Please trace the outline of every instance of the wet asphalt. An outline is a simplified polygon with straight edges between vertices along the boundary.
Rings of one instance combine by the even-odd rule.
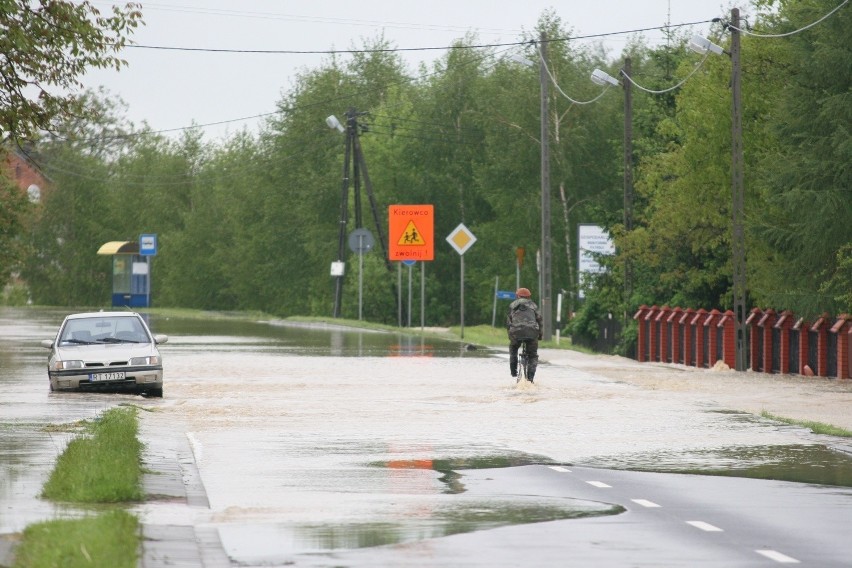
[[[764,408],[785,415],[807,408],[813,420],[843,421],[852,390],[844,384],[750,377],[688,370],[664,372],[626,360],[543,350],[539,385],[531,389],[502,380],[500,389],[488,391],[473,375],[498,376],[505,371],[505,352],[464,353],[456,346],[377,334],[323,333],[281,339],[270,322],[239,331],[205,322],[159,322],[173,338],[165,352],[168,376],[164,402],[125,395],[44,396],[43,355],[32,343],[51,334],[61,313],[0,311],[0,379],[6,395],[0,403],[0,451],[5,459],[0,510],[0,565],[10,565],[16,531],[33,521],[76,513],[33,498],[69,436],[44,432],[43,426],[88,418],[115,404],[139,405],[148,500],[135,508],[143,522],[142,567],[181,566],[769,566],[796,562],[814,566],[846,566],[852,550],[843,532],[848,520],[850,447],[844,440],[810,434],[806,429],[767,423],[751,414]],[[282,355],[295,382],[283,381],[280,371],[265,375],[249,362]],[[331,354],[334,384],[312,395],[312,372]],[[422,394],[454,384],[435,379],[457,368],[472,384],[451,394]],[[372,421],[390,411],[406,413],[417,419],[378,426]],[[341,375],[367,375],[374,370],[378,386],[340,380]],[[222,367],[213,381],[197,365],[200,356]],[[378,502],[401,502],[400,515],[387,516]],[[351,454],[359,461],[371,460],[367,468],[327,456]],[[530,416],[528,431],[499,433]],[[566,389],[554,385],[563,376],[579,383]],[[296,513],[304,503],[328,514]],[[374,437],[392,440],[392,446],[376,448]],[[300,433],[294,438],[277,434],[283,426]],[[378,396],[384,397],[375,410],[364,406]],[[239,470],[241,459],[259,471]],[[397,373],[408,383],[395,384]]]

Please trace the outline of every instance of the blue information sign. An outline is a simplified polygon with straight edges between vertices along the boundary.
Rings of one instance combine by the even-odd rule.
[[[157,234],[141,234],[139,240],[139,254],[143,256],[155,256],[157,253]]]
[[[407,259],[400,262],[407,266],[412,266],[416,264],[416,260]]]
[[[497,291],[496,294],[497,299],[505,299],[512,300],[516,299],[516,293],[512,291]]]

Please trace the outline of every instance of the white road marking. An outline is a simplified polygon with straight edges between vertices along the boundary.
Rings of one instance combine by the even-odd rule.
[[[549,466],[552,470],[563,473],[569,473],[572,471],[561,466]]]
[[[611,488],[611,486],[605,483],[598,481],[587,481],[587,483],[595,487],[602,488]]]
[[[685,521],[689,524],[701,530],[708,532],[724,532],[723,529],[717,527],[708,523],[701,521]]]
[[[651,508],[655,508],[660,507],[662,506],[651,501],[643,499],[632,499],[633,502],[638,504],[644,507]]]
[[[797,564],[801,562],[796,559],[783,554],[774,550],[767,549],[765,550],[756,550],[757,553],[762,555],[766,557],[779,563],[792,564]]]

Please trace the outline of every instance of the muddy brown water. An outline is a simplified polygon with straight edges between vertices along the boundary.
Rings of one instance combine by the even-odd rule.
[[[188,438],[210,502],[210,511],[189,510],[166,503],[151,503],[137,508],[144,522],[164,524],[206,523],[218,526],[233,559],[271,530],[281,539],[283,526],[294,550],[369,546],[509,524],[616,512],[606,505],[514,497],[506,501],[456,503],[466,490],[456,471],[472,468],[544,463],[750,476],[849,486],[852,481],[849,455],[836,449],[835,440],[755,416],[764,408],[782,414],[790,394],[752,385],[736,395],[712,389],[708,382],[738,384],[744,377],[710,375],[705,371],[640,367],[628,360],[544,349],[536,385],[518,384],[509,376],[506,350],[466,349],[461,344],[401,334],[214,319],[150,318],[153,331],[171,336],[163,348],[166,393],[162,401],[121,394],[50,394],[47,389],[46,352],[37,342],[53,335],[65,311],[0,309],[0,504],[0,533],[16,532],[35,520],[73,513],[40,500],[36,495],[68,437],[44,427],[88,418],[113,405],[132,402],[150,410],[142,418],[172,425],[176,435]],[[794,384],[799,397],[812,403],[820,397],[852,401],[852,390],[844,385]]]

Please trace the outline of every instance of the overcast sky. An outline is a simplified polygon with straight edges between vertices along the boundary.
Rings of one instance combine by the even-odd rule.
[[[127,117],[138,126],[145,120],[157,132],[203,124],[207,139],[216,139],[246,127],[255,131],[258,119],[238,120],[274,112],[282,93],[291,90],[297,72],[319,66],[328,56],[317,54],[270,54],[201,52],[149,49],[153,47],[201,48],[205,49],[321,51],[362,47],[364,40],[383,36],[396,48],[445,47],[468,32],[476,32],[481,43],[506,43],[520,40],[523,32],[533,30],[542,12],[552,8],[575,36],[593,35],[705,21],[730,15],[729,0],[425,0],[302,0],[162,0],[142,3],[145,23],[131,38],[139,47],[128,47],[121,55],[130,65],[119,72],[98,69],[84,79],[88,87],[102,86],[128,103]],[[428,63],[445,55],[443,50],[405,53],[413,73],[421,60]],[[620,53],[629,35],[625,34],[599,39],[614,58]],[[649,31],[642,34],[653,45],[663,40],[662,31]],[[710,24],[693,25],[692,32],[709,34]],[[92,4],[105,13],[114,2],[96,1]],[[346,108],[328,108],[329,114],[343,114]],[[745,13],[745,0],[734,0]]]

